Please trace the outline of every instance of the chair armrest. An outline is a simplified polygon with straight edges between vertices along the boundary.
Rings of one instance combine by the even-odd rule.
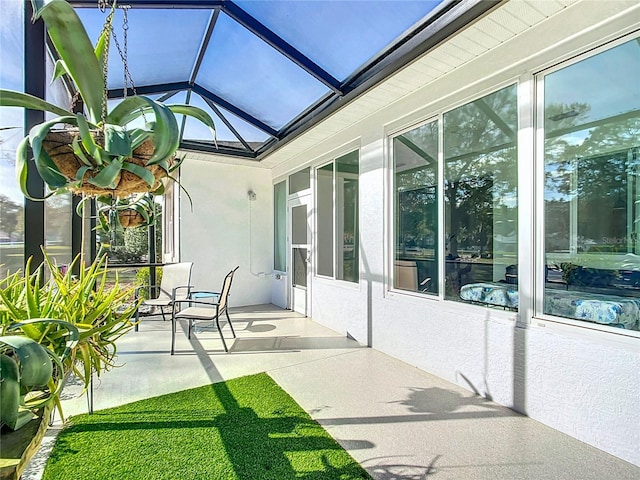
[[[171,297],[172,301],[173,302],[177,301],[176,298],[176,292],[179,290],[183,289],[187,289],[187,297],[189,297],[190,293],[190,289],[194,287],[190,285],[184,285],[182,286],[177,286],[172,289]]]
[[[216,303],[212,303],[210,302],[191,299],[184,299],[182,300],[175,300],[173,303],[174,306],[179,304],[186,303],[190,306],[194,304],[207,306],[209,307],[217,305]]]

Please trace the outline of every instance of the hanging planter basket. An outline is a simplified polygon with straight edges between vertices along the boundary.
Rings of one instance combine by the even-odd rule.
[[[134,150],[132,157],[124,160],[140,166],[151,172],[156,180],[152,186],[136,174],[125,170],[121,171],[114,183],[114,188],[101,188],[89,182],[94,175],[93,170],[87,170],[81,183],[77,186],[71,186],[70,189],[75,193],[91,196],[108,195],[123,198],[132,194],[153,191],[159,187],[162,179],[168,176],[168,172],[158,165],[146,166],[154,151],[154,145],[151,140],[147,140]],[[84,164],[80,158],[74,153],[73,144],[74,140],[80,141],[78,129],[68,129],[64,130],[51,130],[43,142],[43,148],[51,158],[61,173],[71,181],[77,180],[78,171]],[[96,143],[101,144],[101,133],[97,131],[94,136]]]
[[[0,89],[0,106],[18,107],[54,113],[55,117],[34,125],[16,148],[16,174],[21,191],[30,200],[41,200],[60,191],[68,191],[89,197],[107,196],[123,199],[132,194],[158,191],[162,184],[161,180],[178,168],[180,162],[175,156],[180,144],[180,130],[176,116],[188,116],[200,122],[210,129],[215,143],[215,126],[209,113],[195,106],[179,104],[169,105],[142,95],[137,95],[127,64],[126,32],[128,28],[127,9],[123,7],[123,49],[118,48],[126,77],[122,100],[112,108],[108,108],[108,85],[109,46],[116,38],[112,23],[115,12],[115,2],[99,2],[103,13],[107,4],[111,5],[99,38],[94,46],[72,5],[63,0],[31,0],[34,11],[34,21],[44,20],[50,42],[60,60],[56,63],[54,79],[65,73],[72,81],[72,86],[84,106],[79,113],[73,106],[67,110],[35,96],[22,92]],[[32,174],[38,174],[48,188],[49,193],[42,198],[32,195],[28,186]],[[144,120],[144,127],[133,127],[139,119]],[[67,125],[68,130],[52,130],[62,124]],[[31,161],[35,163],[35,170],[29,167]],[[133,92],[132,96],[126,95],[130,87]]]
[[[124,228],[132,228],[137,227],[143,225],[146,221],[142,214],[133,209],[126,209],[118,212],[119,221],[121,226]]]

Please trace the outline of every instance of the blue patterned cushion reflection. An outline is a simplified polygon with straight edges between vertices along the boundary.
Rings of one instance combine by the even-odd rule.
[[[590,300],[577,300],[575,310],[576,318],[588,320],[604,324],[616,324],[624,328],[630,329],[634,327],[640,315],[640,310],[635,302],[625,302]]]
[[[638,329],[638,322],[640,318],[640,298],[597,294],[588,292],[547,289],[545,293],[544,310],[547,314],[589,321],[629,329]]]
[[[518,308],[518,294],[517,285],[485,283],[473,283],[462,286],[460,292],[460,298],[467,301],[516,309]]]

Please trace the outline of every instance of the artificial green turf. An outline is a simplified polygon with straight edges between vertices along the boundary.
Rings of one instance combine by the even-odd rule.
[[[338,443],[266,374],[258,374],[136,402],[119,407],[73,417],[59,435],[44,472],[43,480],[163,480],[217,480],[236,479],[259,480],[314,479],[367,479],[371,478]]]

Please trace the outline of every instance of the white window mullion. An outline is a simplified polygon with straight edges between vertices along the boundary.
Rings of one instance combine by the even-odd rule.
[[[520,323],[529,323],[534,313],[535,301],[535,281],[541,277],[535,274],[545,270],[542,260],[544,256],[530,254],[535,251],[535,240],[536,236],[535,225],[542,225],[543,212],[542,208],[536,208],[536,192],[537,188],[543,189],[544,177],[536,179],[536,170],[534,118],[536,108],[534,87],[536,83],[531,75],[527,74],[519,78],[518,89],[518,187],[518,289],[519,298],[518,319]],[[536,222],[531,221],[532,217],[536,218]],[[534,178],[534,182],[526,180]]]

